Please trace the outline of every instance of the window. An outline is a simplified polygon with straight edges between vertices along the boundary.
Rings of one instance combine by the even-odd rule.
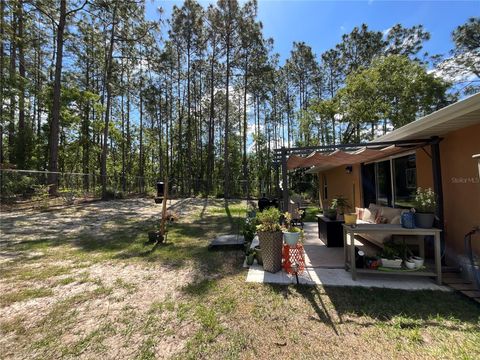
[[[376,163],[376,170],[377,200],[377,204],[384,206],[392,206],[392,193],[390,164],[390,160],[386,160],[388,161],[384,161]]]
[[[401,208],[408,208],[413,207],[416,187],[416,157],[414,153],[404,156],[362,165],[362,182],[364,201],[366,207],[371,203],[376,203],[383,206],[391,206]]]
[[[416,158],[414,154],[407,156],[393,159],[392,164],[394,173],[395,207],[408,208],[414,207],[415,192],[417,187],[416,180]]]

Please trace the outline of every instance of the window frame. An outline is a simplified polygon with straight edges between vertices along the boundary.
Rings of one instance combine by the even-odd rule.
[[[415,169],[417,169],[417,159],[415,150],[411,150],[403,153],[393,155],[368,162],[365,162],[364,165],[373,164],[375,165],[375,180],[376,204],[378,204],[378,199],[379,191],[377,178],[377,174],[378,168],[377,164],[385,161],[389,161],[390,173],[390,183],[392,195],[391,200],[391,207],[396,209],[395,177],[393,161],[398,158],[410,156],[415,154]],[[417,179],[417,172],[415,175]]]

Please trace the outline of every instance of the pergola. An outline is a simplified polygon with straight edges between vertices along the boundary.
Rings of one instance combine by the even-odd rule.
[[[439,220],[439,225],[443,229],[444,220],[443,197],[441,169],[439,144],[442,139],[437,136],[426,139],[417,139],[390,141],[374,141],[366,143],[340,144],[306,147],[299,147],[275,149],[274,161],[277,166],[277,175],[281,164],[282,180],[282,189],[283,211],[288,211],[289,194],[288,187],[288,171],[299,168],[310,168],[314,167],[316,171],[323,171],[340,166],[346,166],[355,164],[368,162],[390,156],[411,149],[430,147],[430,153],[426,152],[432,158],[432,164],[434,191],[438,197],[437,211],[436,215]]]

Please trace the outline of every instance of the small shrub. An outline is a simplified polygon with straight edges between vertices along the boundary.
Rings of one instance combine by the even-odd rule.
[[[258,231],[267,232],[272,232],[281,231],[281,227],[280,222],[281,212],[277,208],[271,207],[257,214],[258,221],[260,225],[256,226]]]

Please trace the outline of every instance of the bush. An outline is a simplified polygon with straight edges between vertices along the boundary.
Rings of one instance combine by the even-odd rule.
[[[102,197],[103,200],[109,200],[122,199],[125,197],[123,192],[122,191],[118,191],[114,189],[108,187]]]
[[[2,178],[0,192],[2,199],[13,199],[16,197],[21,196],[25,197],[33,195],[35,191],[34,186],[37,179],[18,173],[9,172],[2,174]]]
[[[260,225],[256,226],[258,231],[267,232],[272,232],[281,231],[280,221],[281,213],[277,208],[272,207],[258,213],[257,217]]]

